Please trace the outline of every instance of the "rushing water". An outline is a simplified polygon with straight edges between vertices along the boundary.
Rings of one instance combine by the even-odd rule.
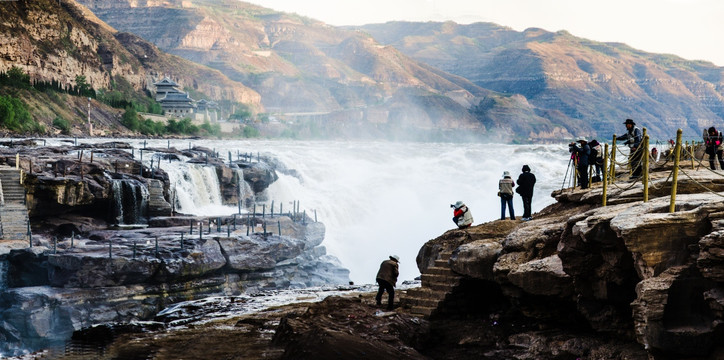
[[[373,283],[380,262],[393,254],[400,255],[400,280],[412,279],[419,275],[415,260],[420,247],[427,241],[454,227],[450,205],[458,200],[464,201],[473,212],[475,225],[499,218],[500,212],[497,184],[503,172],[508,170],[516,180],[522,165],[528,164],[537,178],[532,210],[537,211],[554,201],[550,196],[551,191],[561,187],[569,159],[565,145],[525,145],[317,141],[213,140],[193,140],[192,145],[214,149],[222,155],[250,152],[273,156],[295,172],[295,176],[279,173],[279,180],[268,189],[268,199],[290,210],[295,201],[312,217],[315,212],[318,219],[326,225],[327,232],[323,245],[350,270],[352,280],[358,283]],[[161,162],[161,168],[168,172],[177,192],[177,204],[184,213],[226,215],[237,212],[236,206],[222,206],[218,191],[218,180],[209,166]],[[170,140],[170,146],[182,149],[188,148],[190,140]],[[148,140],[148,147],[165,147],[168,140]],[[522,202],[517,195],[514,202],[517,217],[522,215]],[[121,139],[139,148],[143,142],[135,139]],[[92,139],[78,142],[105,142],[111,139]]]
[[[0,293],[1,293],[7,288],[8,280],[7,276],[8,266],[8,262],[5,260],[0,258]]]

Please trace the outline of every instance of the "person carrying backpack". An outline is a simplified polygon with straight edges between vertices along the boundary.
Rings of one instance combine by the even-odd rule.
[[[505,220],[505,216],[506,204],[509,208],[510,220],[515,220],[513,205],[513,187],[515,187],[515,183],[512,179],[508,171],[504,171],[503,175],[503,179],[499,180],[499,190],[498,195],[501,199],[501,220]]]
[[[578,156],[578,160],[577,167],[578,171],[580,188],[582,189],[586,189],[589,187],[588,180],[588,173],[589,157],[591,153],[591,149],[586,140],[585,137],[579,137],[577,141],[569,144],[570,151],[575,152]],[[581,146],[579,147],[575,144],[577,143]]]
[[[722,144],[723,140],[722,133],[718,131],[712,125],[708,130],[704,130],[703,135],[703,139],[705,143],[706,149],[706,153],[709,154],[709,162],[711,170],[715,170],[715,156],[717,157],[720,165],[720,170],[724,170],[724,162],[722,159],[722,151],[723,153]]]
[[[592,182],[601,182],[601,175],[603,163],[603,151],[601,145],[597,140],[594,139],[589,142],[590,149],[591,147],[591,152],[589,156],[589,162],[595,167],[596,175],[592,177]]]

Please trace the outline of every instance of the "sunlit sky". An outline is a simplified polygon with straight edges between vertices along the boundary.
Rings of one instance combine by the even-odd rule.
[[[635,48],[649,52],[675,54],[687,59],[709,61],[724,67],[724,0],[363,0],[250,0],[249,2],[280,11],[294,13],[316,19],[332,25],[357,25],[397,20],[416,21],[441,21],[450,20],[463,24],[475,22],[493,22],[520,31],[530,27],[537,27],[551,31],[566,30],[577,36],[597,41],[625,43]]]

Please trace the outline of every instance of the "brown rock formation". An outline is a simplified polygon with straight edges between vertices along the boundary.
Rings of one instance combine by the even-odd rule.
[[[683,183],[684,194],[677,195],[676,212],[668,213],[669,197],[656,197],[645,203],[633,200],[632,190],[614,192],[610,202],[619,204],[605,207],[592,206],[596,198],[600,199],[600,190],[555,192],[560,202],[546,209],[529,222],[496,221],[461,231],[452,231],[426,244],[420,252],[418,263],[421,271],[443,251],[453,251],[448,267],[464,277],[453,298],[463,298],[465,292],[475,291],[464,283],[475,279],[491,293],[502,292],[514,310],[540,323],[558,322],[574,326],[581,325],[580,319],[596,333],[613,335],[624,341],[636,341],[651,354],[675,354],[679,356],[715,356],[722,351],[715,339],[724,332],[722,267],[720,227],[724,206],[715,194],[695,193],[694,182],[708,182],[711,187],[719,185],[708,181],[711,175],[707,170],[689,173],[691,186]],[[495,233],[499,236],[477,240],[481,233]],[[499,230],[505,225],[512,231],[506,235]],[[440,306],[452,306],[453,300],[448,296],[449,302]],[[457,241],[449,241],[454,233]]]

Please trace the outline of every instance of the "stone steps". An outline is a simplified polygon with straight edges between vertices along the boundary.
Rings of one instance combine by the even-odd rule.
[[[21,183],[21,172],[17,169],[6,167],[0,168],[0,184],[2,191],[4,204],[0,208],[0,235],[2,239],[9,240],[27,240],[27,225],[29,220],[28,215],[27,208],[25,204],[25,190]]]
[[[434,266],[428,268],[422,273],[421,277],[422,287],[408,290],[402,299],[410,308],[411,313],[428,317],[432,316],[438,312],[441,304],[445,301],[447,297],[460,283],[462,277],[454,273],[449,266],[449,260],[452,254],[451,252],[442,252],[435,261]]]

